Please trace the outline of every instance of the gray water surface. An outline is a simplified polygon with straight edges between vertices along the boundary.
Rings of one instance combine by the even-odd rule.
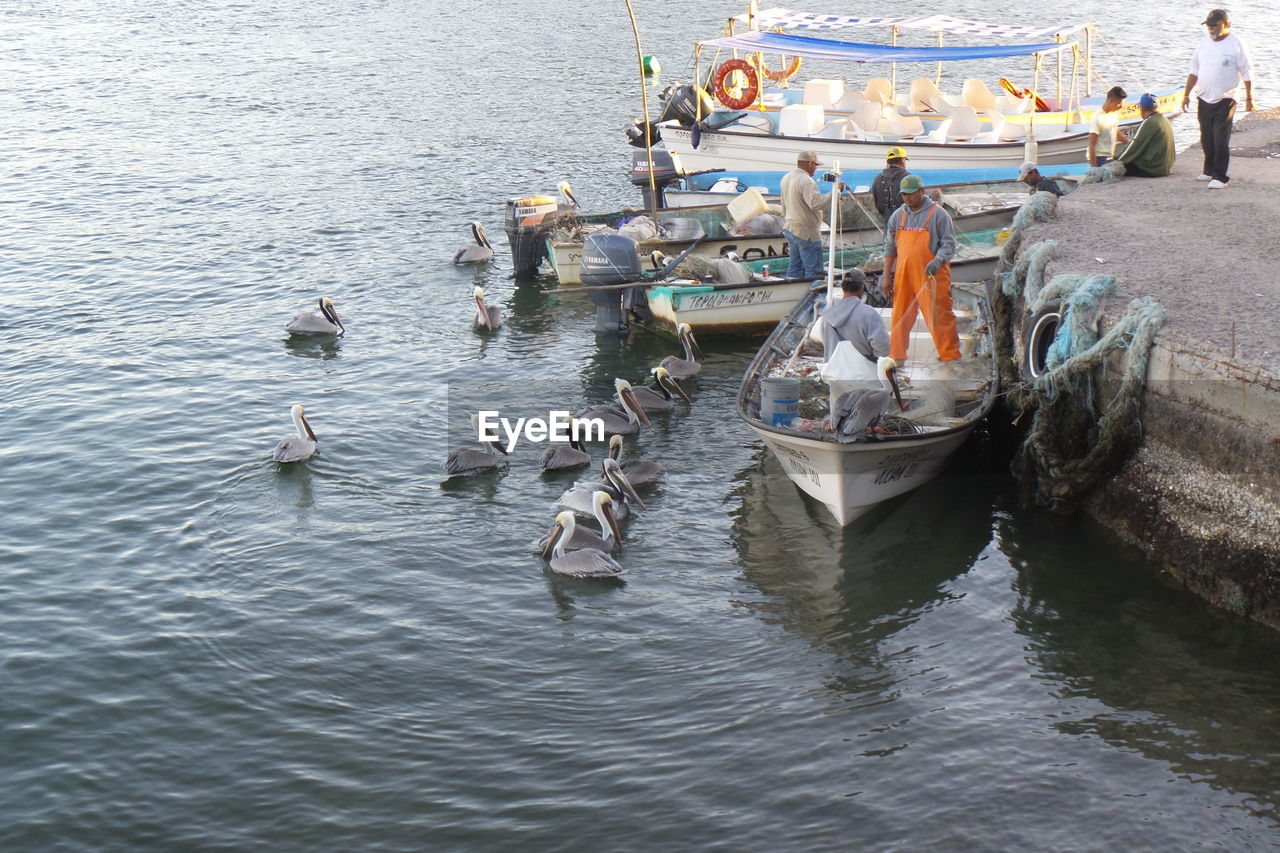
[[[590,303],[545,281],[515,284],[501,233],[502,200],[570,180],[590,209],[634,202],[621,130],[639,113],[634,50],[623,4],[367,2],[32,2],[0,9],[0,162],[0,848],[8,850],[362,849],[489,850],[965,850],[1262,849],[1280,845],[1280,638],[1220,614],[1161,581],[1155,568],[1090,524],[1020,509],[993,438],[979,434],[944,477],[841,530],[796,490],[731,409],[750,345],[713,342],[690,407],[660,419],[627,449],[662,459],[671,471],[625,531],[625,584],[551,578],[529,550],[573,476],[538,477],[535,447],[519,447],[504,473],[442,484],[450,395],[486,387],[558,408],[605,400],[617,375],[637,379],[675,345],[645,331],[614,347],[592,338]],[[1149,10],[1031,4],[1022,13],[1104,19],[1110,75],[1123,63],[1164,86],[1179,85],[1205,9],[1177,2],[1156,22]],[[690,40],[714,35],[733,7],[636,0],[646,50],[687,80]],[[306,405],[321,451],[307,464],[281,469],[269,459],[295,401]],[[290,342],[282,325],[329,294],[351,330],[342,340]],[[1232,10],[1268,78],[1278,66],[1276,11],[1254,2]],[[484,222],[500,253],[490,266],[456,270],[449,262],[473,219]],[[470,290],[479,283],[506,309],[508,324],[492,337],[472,332]],[[1007,13],[989,2],[962,13],[993,20]]]

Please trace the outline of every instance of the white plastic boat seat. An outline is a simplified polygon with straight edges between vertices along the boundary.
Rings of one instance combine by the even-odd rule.
[[[1033,99],[1029,98],[1017,98],[1011,95],[1005,94],[996,98],[996,103],[995,108],[999,110],[1005,115],[1026,114],[1033,112]]]
[[[962,99],[964,103],[979,111],[996,109],[996,97],[981,79],[973,78],[967,78],[964,83],[962,89]]]
[[[883,105],[893,104],[895,99],[892,83],[888,78],[878,77],[869,80],[863,91],[864,100],[876,101]]]
[[[832,106],[832,111],[849,112],[855,112],[861,107],[865,100],[862,92],[857,90],[847,90],[843,96]]]
[[[967,105],[960,105],[953,108],[947,123],[948,127],[945,134],[945,141],[966,141],[971,140],[982,131],[982,124],[973,108]]]
[[[919,117],[901,115],[897,110],[889,109],[884,111],[884,116],[890,133],[902,139],[909,139],[919,136],[923,136],[925,132],[923,123]]]
[[[826,122],[825,113],[822,107],[811,104],[794,104],[782,108],[778,114],[778,134],[788,136],[810,136],[822,130]]]
[[[907,106],[911,112],[933,112],[944,115],[949,115],[955,105],[938,89],[930,78],[917,78],[912,81]]]
[[[846,119],[839,118],[828,121],[826,124],[819,132],[813,135],[813,137],[845,140],[850,139],[857,139],[856,134],[849,126],[850,122]]]
[[[831,107],[843,97],[845,89],[843,80],[819,78],[806,81],[804,86],[802,103],[808,105],[817,105],[825,110]]]
[[[882,109],[881,105],[878,101],[866,100],[850,118],[851,122],[861,131],[869,133],[880,133],[880,124]]]
[[[738,131],[771,135],[775,133],[774,118],[768,113],[754,112],[742,117],[732,124],[732,129]],[[791,107],[783,107],[784,110]]]

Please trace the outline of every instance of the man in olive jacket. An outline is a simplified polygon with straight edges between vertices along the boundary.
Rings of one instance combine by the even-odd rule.
[[[1170,123],[1157,109],[1157,100],[1152,93],[1144,93],[1139,100],[1139,109],[1143,120],[1132,140],[1117,159],[1124,163],[1126,176],[1145,177],[1159,177],[1169,175],[1175,159],[1175,148],[1173,132]]]

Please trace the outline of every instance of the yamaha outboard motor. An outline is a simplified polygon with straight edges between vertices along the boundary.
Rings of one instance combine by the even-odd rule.
[[[635,291],[642,295],[644,285],[642,281],[636,240],[615,233],[601,233],[588,236],[584,242],[580,271],[582,285],[596,306],[596,323],[594,328],[595,334],[626,334],[628,330],[628,312],[636,298]],[[636,288],[618,287],[633,282],[638,284]]]
[[[713,101],[706,90],[685,84],[664,92],[664,106],[658,121],[662,122],[674,119],[683,126],[690,127],[701,118],[706,119],[715,109]]]
[[[648,153],[643,151],[633,152],[631,168],[629,174],[630,181],[642,191],[645,208],[649,210],[665,208],[665,189],[683,177],[684,173],[680,171],[671,152],[664,149],[652,149],[653,173],[653,185],[651,189]]]
[[[517,277],[530,277],[535,275],[542,260],[547,257],[546,240],[558,217],[569,208],[560,204],[555,198],[544,194],[510,199],[506,203],[505,228],[512,254],[514,269]]]

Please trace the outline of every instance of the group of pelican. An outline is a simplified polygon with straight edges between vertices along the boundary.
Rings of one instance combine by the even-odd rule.
[[[271,455],[274,462],[285,464],[305,461],[316,453],[318,440],[305,415],[304,408],[301,404],[294,404],[289,411],[296,433],[280,440]],[[291,336],[342,336],[346,331],[330,297],[324,296],[318,302],[319,312],[298,313],[286,324],[285,329]]]

